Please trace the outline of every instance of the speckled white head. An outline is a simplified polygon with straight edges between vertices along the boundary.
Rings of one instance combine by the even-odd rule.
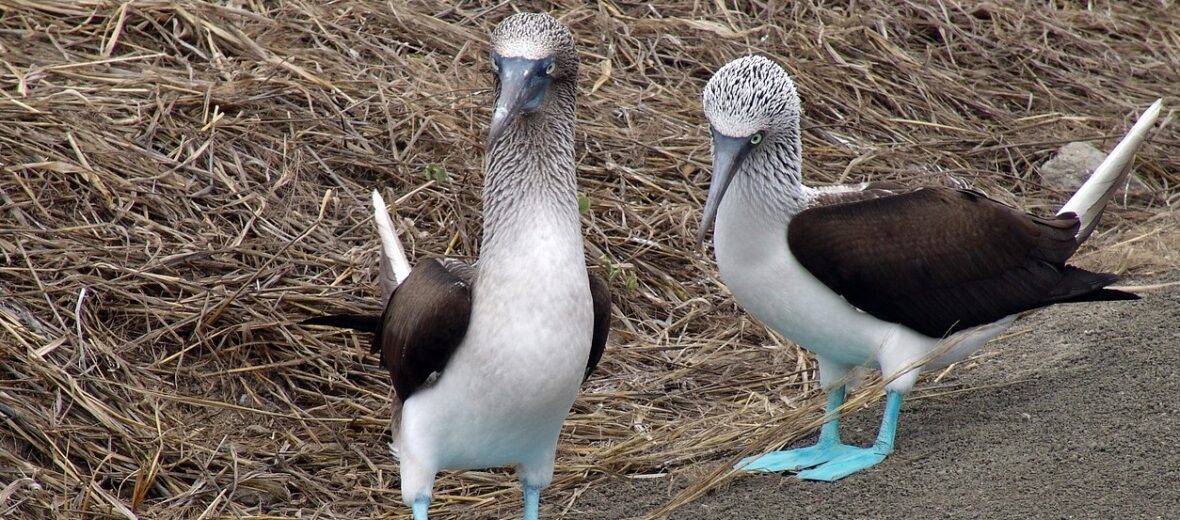
[[[791,134],[796,136],[800,112],[800,103],[794,83],[784,69],[772,61],[762,56],[747,56],[732,61],[717,71],[709,81],[702,94],[702,101],[705,114],[716,131],[728,137],[746,137],[765,130],[772,139],[778,130],[792,130]]]
[[[578,73],[578,61],[572,32],[560,22],[545,13],[523,13],[513,15],[503,20],[492,33],[491,65],[496,78],[496,98],[489,135],[489,147],[499,142],[501,137],[519,120],[528,119],[530,115],[548,106],[566,111],[572,122],[574,92]],[[554,104],[548,100],[555,97],[567,102]]]
[[[559,70],[563,64],[562,60],[573,60],[576,67],[575,44],[573,34],[566,26],[548,14],[542,13],[519,13],[504,19],[494,30],[491,39],[493,53],[505,58],[521,58],[537,60],[553,57],[558,58]]]
[[[708,82],[702,94],[703,109],[712,127],[713,174],[697,240],[703,242],[705,235],[712,224],[732,183],[737,179],[740,205],[758,201],[768,214],[779,212],[798,196],[801,184],[802,152],[799,125],[801,111],[799,99],[794,83],[784,69],[769,59],[759,56],[747,56],[732,61],[718,70]]]

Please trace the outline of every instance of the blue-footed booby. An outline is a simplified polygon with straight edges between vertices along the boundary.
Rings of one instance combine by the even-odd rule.
[[[721,278],[745,311],[817,356],[821,384],[828,393],[825,421],[815,446],[764,454],[742,460],[736,467],[749,471],[800,471],[799,478],[832,481],[880,463],[892,450],[903,396],[913,388],[920,369],[942,366],[960,360],[1008,328],[1020,313],[1057,303],[1134,299],[1132,294],[1106,288],[1118,279],[1114,274],[1089,272],[1066,263],[1095,227],[1106,204],[1130,171],[1135,153],[1160,112],[1161,101],[1151,106],[1114,150],[1056,215],[1041,218],[1003,204],[973,190],[942,187],[897,187],[869,183],[815,188],[803,184],[799,101],[793,81],[781,67],[765,57],[740,57],[717,71],[703,91],[703,107],[712,131],[713,170],[698,241],[702,240],[715,219],[714,249]],[[863,449],[840,442],[837,411],[844,401],[847,372],[861,364],[880,369],[886,384],[885,412],[875,445]]]
[[[426,520],[435,476],[441,470],[515,465],[524,488],[524,520],[538,519],[540,491],[552,481],[558,435],[582,381],[591,374],[603,353],[609,328],[610,294],[604,279],[586,271],[576,189],[574,143],[576,82],[579,62],[570,30],[546,14],[517,14],[503,20],[492,34],[492,68],[496,81],[496,97],[487,147],[483,190],[484,218],[481,254],[475,266],[453,258],[428,258],[410,269],[381,197],[374,191],[375,220],[382,242],[381,280],[385,309],[381,316],[326,316],[304,322],[347,327],[374,333],[372,346],[391,373],[396,403],[392,446],[399,458],[402,496],[417,520]]]

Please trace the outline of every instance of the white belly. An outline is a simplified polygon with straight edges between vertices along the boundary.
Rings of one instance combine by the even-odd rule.
[[[472,318],[465,338],[434,385],[418,391],[403,404],[399,442],[404,471],[408,459],[430,471],[516,465],[550,471],[558,434],[579,389],[589,355],[593,331],[592,301],[579,241],[564,254],[553,247],[535,248],[533,254],[513,259],[528,267],[505,263],[481,266],[473,294]]]
[[[588,357],[592,330],[572,326],[575,320],[563,318],[553,322],[562,326],[528,330],[516,322],[490,332],[488,326],[472,326],[467,333],[473,340],[462,345],[435,384],[414,394],[403,406],[400,436],[402,454],[413,452],[433,461],[434,469],[470,469],[520,464],[551,456],[562,424],[576,396]],[[588,293],[585,314],[590,314]]]
[[[893,327],[858,310],[837,294],[829,290],[797,262],[787,247],[785,227],[778,231],[752,229],[748,226],[733,225],[729,219],[718,218],[718,231],[715,241],[717,261],[721,276],[739,304],[754,316],[799,345],[817,354],[843,364],[876,366],[876,358],[884,337]],[[760,234],[761,238],[745,239],[750,234]]]

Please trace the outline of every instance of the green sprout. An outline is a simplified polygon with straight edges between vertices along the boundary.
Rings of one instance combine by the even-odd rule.
[[[584,194],[579,194],[578,199],[578,207],[579,213],[584,215],[588,213],[591,205],[591,201],[589,196]]]
[[[442,183],[446,180],[448,175],[446,169],[441,165],[432,163],[426,166],[425,171],[425,176],[428,181],[432,180],[438,183]]]
[[[599,263],[607,270],[607,281],[612,282],[622,276],[624,286],[628,289],[633,290],[638,288],[638,278],[635,269],[628,269],[614,262],[605,254],[599,257]]]

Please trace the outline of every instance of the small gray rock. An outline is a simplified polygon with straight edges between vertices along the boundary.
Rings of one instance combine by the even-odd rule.
[[[1071,142],[1060,147],[1055,156],[1044,163],[1039,169],[1043,180],[1046,185],[1056,190],[1070,192],[1080,187],[1106,157],[1105,153],[1087,142]]]

